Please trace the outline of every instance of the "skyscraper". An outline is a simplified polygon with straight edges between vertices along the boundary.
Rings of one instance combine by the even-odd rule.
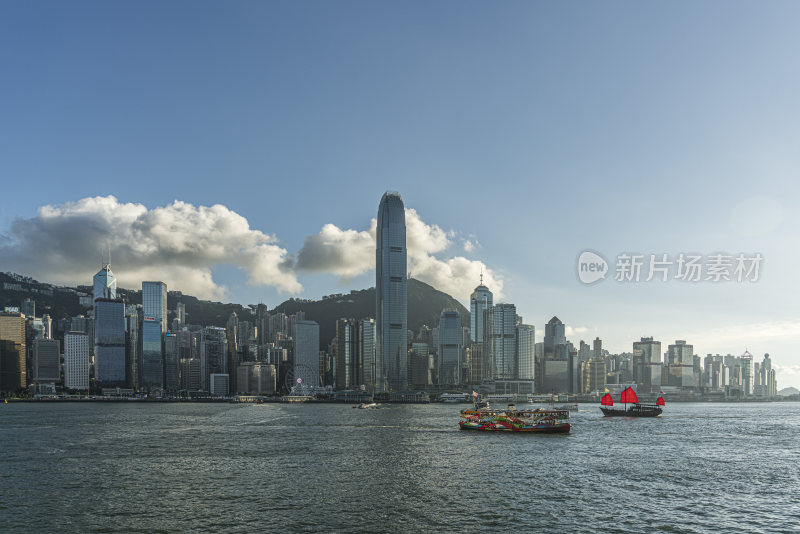
[[[228,345],[226,335],[226,331],[223,327],[204,327],[201,333],[200,348],[200,373],[202,382],[201,387],[203,390],[210,391],[210,376],[213,374],[223,374],[227,373]]]
[[[640,342],[633,342],[633,349],[634,380],[647,391],[657,392],[663,384],[661,373],[662,368],[661,345],[661,341],[654,341],[653,337],[642,337]]]
[[[300,320],[295,320],[294,325],[293,336],[295,341],[294,372],[295,379],[301,379],[303,387],[315,387],[319,386],[319,324],[314,321]]]
[[[472,342],[482,343],[484,341],[485,329],[484,325],[485,315],[485,311],[489,309],[493,306],[493,294],[487,287],[483,285],[483,277],[481,274],[481,280],[479,286],[477,286],[471,295],[470,300],[470,338]]]
[[[144,281],[142,285],[142,301],[143,311],[142,334],[142,360],[141,379],[142,387],[149,390],[164,387],[163,346],[162,336],[166,332],[167,310],[167,287],[165,283],[158,281]]]
[[[535,380],[535,328],[533,325],[521,324],[516,325],[516,347],[517,379]]]
[[[516,353],[516,308],[514,304],[506,304],[502,303],[493,306],[486,315],[486,355],[489,371],[484,373],[484,379],[515,379],[517,370]]]
[[[438,385],[460,385],[462,381],[463,351],[463,338],[460,315],[458,311],[446,309],[441,312],[439,327],[438,372]]]
[[[672,386],[687,387],[694,387],[693,354],[693,346],[687,344],[685,340],[676,340],[675,344],[668,345],[668,367],[669,375],[667,378],[668,385]],[[664,385],[664,380],[662,376],[662,385]]]
[[[87,333],[71,331],[64,334],[64,384],[67,389],[84,390],[88,390],[89,386],[89,337]]]
[[[403,391],[408,388],[407,369],[407,264],[406,231],[404,205],[399,193],[387,192],[382,197],[378,213],[376,243],[376,352],[377,390]]]
[[[125,307],[122,299],[115,299],[98,297],[94,300],[95,312],[95,375],[98,385],[107,387],[120,386],[124,387],[126,383],[126,348],[125,325]]]
[[[60,349],[60,341],[49,339],[36,339],[33,343],[33,353],[34,357],[33,374],[33,380],[37,382],[60,382],[61,378]]]
[[[100,271],[93,276],[93,299],[103,298],[108,299],[116,299],[117,286],[116,277],[110,269],[110,264],[103,264],[103,265]]]
[[[0,348],[0,389],[7,391],[16,391],[27,387],[26,344],[26,319],[24,314],[16,313],[0,313],[0,341],[4,342]]]

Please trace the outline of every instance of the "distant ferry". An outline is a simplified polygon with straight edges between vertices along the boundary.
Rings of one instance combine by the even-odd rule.
[[[468,393],[442,393],[439,398],[441,402],[448,403],[452,403],[469,402],[470,400]]]

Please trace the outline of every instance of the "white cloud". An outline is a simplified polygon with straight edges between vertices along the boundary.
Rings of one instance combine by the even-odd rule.
[[[292,260],[285,249],[276,244],[276,238],[250,228],[246,219],[222,205],[196,206],[180,201],[150,210],[141,204],[121,203],[113,196],[88,198],[55,206],[42,206],[35,218],[14,220],[10,236],[0,243],[0,252],[8,268],[57,283],[88,285],[110,246],[112,265],[121,287],[137,288],[142,280],[162,280],[172,289],[178,289],[202,298],[222,299],[227,290],[212,279],[213,266],[229,264],[247,271],[250,284],[273,286],[282,292],[299,292],[302,288],[291,268]]]
[[[444,253],[457,237],[453,231],[447,232],[437,225],[424,222],[414,208],[406,208],[405,212],[409,275],[425,282],[465,302],[483,274],[484,282],[493,292],[496,300],[503,297],[503,282],[496,272],[488,268],[483,262],[458,256],[440,259],[434,255]],[[325,224],[318,234],[306,237],[303,247],[297,255],[297,269],[302,271],[331,273],[340,276],[344,282],[355,276],[375,270],[375,251],[376,219],[372,219],[368,230],[344,230],[332,224]]]

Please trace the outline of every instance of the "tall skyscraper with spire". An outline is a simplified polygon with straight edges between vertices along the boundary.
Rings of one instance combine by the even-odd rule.
[[[485,334],[484,327],[485,315],[485,311],[492,308],[493,304],[493,294],[483,283],[483,276],[481,272],[479,287],[478,285],[470,296],[470,338],[473,343],[483,343]]]
[[[402,391],[408,388],[407,367],[407,261],[406,231],[404,205],[400,193],[386,192],[381,199],[378,214],[376,242],[376,366],[377,370],[376,387],[377,391]]]

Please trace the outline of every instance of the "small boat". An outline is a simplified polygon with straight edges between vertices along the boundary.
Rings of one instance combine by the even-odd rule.
[[[353,406],[353,408],[362,409],[366,409],[373,408],[377,407],[377,403],[373,402],[371,403],[362,403],[356,406]]]
[[[665,405],[663,397],[659,397],[655,404],[640,403],[634,390],[630,386],[621,393],[620,400],[625,406],[622,408],[613,408],[613,399],[608,392],[602,399],[600,409],[606,417],[618,416],[629,417],[656,417],[661,415],[662,411],[661,407]],[[631,406],[626,406],[631,403]]]

